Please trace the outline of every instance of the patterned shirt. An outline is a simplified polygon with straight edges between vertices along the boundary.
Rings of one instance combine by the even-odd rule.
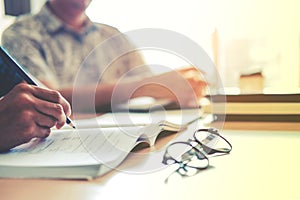
[[[84,28],[81,32],[76,32],[71,29],[53,14],[46,3],[42,8],[38,14],[23,16],[5,30],[2,36],[2,44],[19,63],[38,79],[47,83],[56,89],[73,86],[74,82],[80,80],[80,84],[85,84],[98,82],[105,83],[111,83],[120,79],[120,77],[132,77],[134,76],[143,77],[151,75],[150,69],[146,67],[142,58],[138,51],[133,51],[134,47],[129,41],[124,34],[122,34],[115,28],[104,24],[94,23],[88,18]]]

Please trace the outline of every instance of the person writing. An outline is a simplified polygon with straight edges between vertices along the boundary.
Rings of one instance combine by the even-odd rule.
[[[46,85],[51,88],[59,90],[64,97],[72,104],[73,100],[79,101],[83,111],[87,105],[86,97],[94,92],[94,100],[95,106],[100,106],[111,104],[113,98],[116,103],[122,103],[130,98],[142,96],[151,96],[155,98],[166,98],[179,103],[181,107],[193,107],[198,106],[198,98],[202,97],[206,84],[200,76],[198,70],[192,67],[169,72],[158,75],[153,75],[151,71],[144,61],[141,55],[138,51],[129,51],[125,54],[119,54],[134,48],[133,44],[122,34],[115,28],[108,25],[92,22],[84,12],[91,2],[91,0],[48,0],[38,14],[21,17],[19,20],[5,30],[2,37],[2,43],[21,64],[28,69],[30,73]]]
[[[66,116],[71,116],[71,111],[69,103],[63,98],[59,92],[30,85],[26,83],[21,83],[16,86],[4,96],[0,98],[0,152],[6,151],[14,147],[27,142],[34,138],[46,138],[50,133],[52,127],[60,128],[66,123]]]

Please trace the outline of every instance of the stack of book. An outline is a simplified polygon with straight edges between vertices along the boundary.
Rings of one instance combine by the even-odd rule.
[[[207,97],[209,98],[211,104],[203,106],[203,113],[214,113],[217,118],[224,119],[224,116],[226,121],[254,121],[277,122],[300,122],[300,94],[240,94],[238,95],[228,95],[224,96],[220,95]]]

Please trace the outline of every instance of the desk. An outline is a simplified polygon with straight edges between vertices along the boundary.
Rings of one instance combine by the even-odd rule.
[[[169,199],[173,200],[182,199],[207,199],[254,200],[300,200],[300,193],[299,189],[300,181],[300,160],[299,156],[300,148],[300,131],[272,131],[236,130],[225,129],[222,133],[233,143],[233,149],[230,155],[210,158],[210,168],[203,171],[194,176],[186,178],[172,179],[166,185],[163,181],[175,170],[174,166],[167,167],[153,172],[133,173],[130,169],[138,168],[142,163],[130,156],[120,167],[121,171],[112,171],[104,176],[92,181],[43,180],[0,179],[0,199],[7,200],[25,200],[29,199],[60,200],[129,199]],[[158,145],[167,141],[169,138],[163,138]],[[149,150],[145,149],[140,153],[144,153]]]

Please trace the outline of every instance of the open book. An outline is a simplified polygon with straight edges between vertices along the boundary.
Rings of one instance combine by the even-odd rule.
[[[102,175],[118,166],[128,155],[135,147],[141,143],[146,143],[150,146],[154,144],[157,138],[163,131],[178,132],[186,128],[186,126],[199,118],[202,113],[186,110],[188,111],[164,112],[159,111],[151,113],[122,113],[106,114],[102,116],[86,120],[80,120],[74,121],[79,128],[75,130],[71,129],[53,130],[49,137],[45,139],[34,139],[28,143],[19,146],[6,153],[0,154],[0,177],[13,178],[48,178],[71,179],[91,179]],[[149,120],[151,114],[153,121]],[[127,121],[129,115],[131,120]]]

